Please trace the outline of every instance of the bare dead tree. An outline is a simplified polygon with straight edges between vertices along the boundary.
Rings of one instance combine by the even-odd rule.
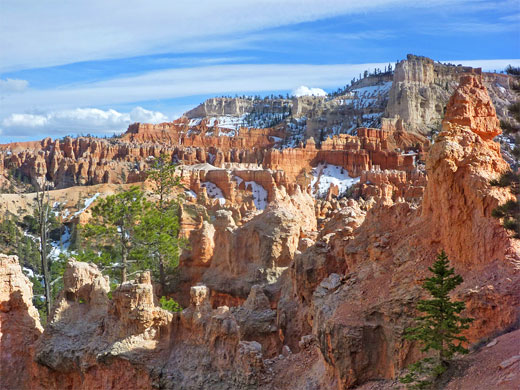
[[[49,203],[49,197],[47,181],[45,179],[42,185],[37,184],[36,201],[37,220],[39,228],[39,249],[45,289],[45,296],[47,319],[50,315],[52,302],[50,272],[48,255],[47,251],[48,235],[49,214],[50,210]]]

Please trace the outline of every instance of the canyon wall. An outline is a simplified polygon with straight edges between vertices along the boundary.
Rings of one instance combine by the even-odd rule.
[[[168,124],[154,125],[136,125],[131,126],[126,136],[122,139],[109,140],[90,138],[56,140],[46,139],[33,145],[8,145],[0,150],[0,170],[5,176],[13,172],[31,180],[35,184],[46,180],[57,188],[64,188],[76,185],[89,185],[105,183],[121,184],[143,181],[146,177],[146,171],[157,157],[163,154],[175,160],[188,165],[207,163],[220,167],[230,163],[262,165],[266,169],[284,170],[290,180],[294,180],[304,171],[308,171],[320,162],[341,166],[354,177],[359,176],[361,171],[377,166],[383,169],[397,169],[409,171],[414,169],[414,157],[393,150],[386,141],[391,132],[384,130],[360,128],[355,136],[341,134],[328,139],[322,143],[321,148],[316,146],[312,138],[308,140],[307,145],[294,148],[278,149],[273,148],[275,139],[280,135],[277,129],[239,129],[231,136],[208,135],[209,130],[203,124],[189,129],[195,133],[189,135],[176,125],[172,127]],[[176,143],[157,142],[165,127],[169,129],[166,137]],[[213,134],[221,132],[218,124],[210,129]]]

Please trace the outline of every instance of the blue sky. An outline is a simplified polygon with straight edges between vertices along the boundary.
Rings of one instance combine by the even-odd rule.
[[[302,85],[331,91],[346,84],[365,69],[384,66],[406,57],[407,52],[422,55],[438,60],[500,70],[508,63],[520,65],[520,1],[434,0],[422,3],[406,0],[377,0],[364,2],[347,0],[258,0],[143,1],[139,0],[39,1],[0,0],[0,143],[84,133],[111,134],[122,131],[133,121],[158,122],[174,119],[208,97],[226,94],[254,94],[287,93]]]

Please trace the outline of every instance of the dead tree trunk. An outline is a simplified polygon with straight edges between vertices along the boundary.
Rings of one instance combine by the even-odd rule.
[[[37,213],[39,229],[39,239],[40,243],[39,247],[45,290],[45,295],[47,319],[50,317],[52,301],[50,286],[50,271],[47,250],[48,230],[47,232],[49,216],[49,205],[48,190],[46,187],[46,182],[44,182],[42,186],[41,191],[37,189]],[[45,198],[47,194],[47,200]]]

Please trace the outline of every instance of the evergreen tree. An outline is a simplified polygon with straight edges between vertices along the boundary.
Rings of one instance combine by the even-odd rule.
[[[515,160],[512,165],[512,170],[505,173],[497,180],[491,181],[490,185],[501,187],[509,187],[514,195],[516,195],[516,200],[510,200],[494,209],[492,213],[494,217],[503,219],[503,227],[514,232],[514,237],[520,238],[520,174],[514,170],[519,167],[520,151],[520,117],[520,101],[518,100],[509,106],[508,110],[513,120],[511,121],[501,121],[501,126],[505,133],[514,138],[514,144],[511,153]],[[515,80],[511,82],[512,90],[519,94],[520,92],[520,67],[513,67],[509,65],[506,69],[506,73],[514,77]]]
[[[169,160],[168,155],[162,154],[154,163],[152,167],[148,172],[148,178],[152,187],[153,192],[159,197],[159,201],[158,205],[161,210],[166,206],[166,203],[174,188],[181,188],[180,180],[180,176],[175,175],[176,165]]]
[[[168,268],[172,269],[177,266],[181,249],[186,247],[186,241],[179,237],[180,227],[178,218],[180,206],[183,200],[183,195],[173,196],[174,188],[182,188],[179,175],[175,175],[176,165],[170,162],[167,156],[162,155],[155,163],[149,173],[148,177],[158,201],[156,205],[149,203],[147,207],[147,211],[136,230],[136,236],[140,247],[136,251],[152,270],[159,269],[159,278],[163,293],[166,291],[166,273]]]
[[[450,361],[456,353],[466,354],[468,350],[462,345],[468,340],[460,334],[464,330],[469,328],[469,324],[473,319],[463,317],[459,314],[465,309],[465,303],[461,301],[452,301],[449,296],[450,292],[463,282],[462,276],[455,274],[454,269],[449,267],[449,259],[443,250],[437,257],[437,261],[428,269],[435,275],[426,279],[422,287],[430,293],[433,298],[418,301],[417,310],[425,314],[415,318],[416,326],[406,329],[405,334],[405,339],[419,341],[422,345],[422,352],[427,353],[431,350],[438,352],[432,357],[428,357],[410,366],[408,374],[401,379],[402,383],[410,384],[412,388],[423,389],[429,388],[434,380],[445,371]]]
[[[83,228],[83,235],[86,240],[87,248],[78,256],[80,260],[89,260],[110,269],[114,267],[114,262],[118,263],[116,268],[120,268],[120,282],[126,282],[129,264],[131,262],[135,263],[136,259],[130,259],[131,252],[137,247],[135,228],[141,222],[142,216],[149,212],[149,206],[145,199],[143,191],[138,186],[133,186],[129,189],[102,199],[92,208],[92,220]]]
[[[501,176],[499,180],[492,180],[490,184],[494,186],[503,187],[509,187],[516,197],[516,200],[510,200],[494,209],[492,212],[492,217],[503,219],[503,227],[514,232],[514,238],[520,238],[520,202],[519,198],[520,192],[520,174],[510,171],[508,171]]]

